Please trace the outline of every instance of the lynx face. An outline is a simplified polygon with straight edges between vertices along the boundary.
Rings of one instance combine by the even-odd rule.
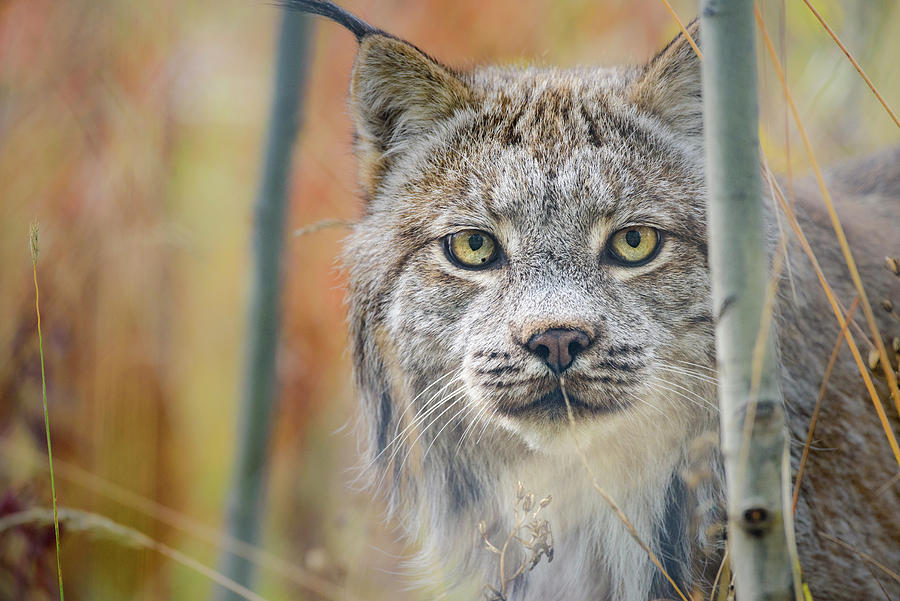
[[[559,380],[564,376],[574,419],[583,425],[648,411],[667,413],[673,395],[680,411],[688,395],[658,394],[682,386],[674,382],[689,363],[708,364],[713,353],[706,258],[703,177],[699,150],[699,74],[691,49],[677,40],[643,70],[512,70],[489,68],[465,74],[453,74],[408,45],[389,38],[364,39],[353,80],[353,107],[357,122],[361,175],[369,196],[368,213],[351,237],[346,256],[351,266],[351,305],[358,352],[387,370],[393,382],[381,382],[391,400],[418,415],[436,402],[451,419],[495,423],[523,437],[532,447],[552,447],[569,422]],[[654,78],[667,78],[666,103],[651,92]],[[378,407],[385,427],[396,418],[394,408]],[[380,452],[390,438],[386,430],[373,432]],[[425,89],[390,88],[395,80]],[[358,306],[355,291],[367,291],[367,302]],[[685,98],[671,102],[680,85]]]
[[[644,403],[660,367],[677,367],[677,360],[707,361],[709,324],[703,219],[697,205],[702,195],[698,176],[672,177],[692,163],[684,150],[662,136],[647,135],[647,146],[622,152],[628,134],[605,120],[597,97],[565,77],[558,88],[543,91],[522,110],[515,125],[521,132],[515,144],[497,143],[495,131],[484,131],[480,124],[492,120],[507,129],[516,116],[497,113],[490,102],[430,148],[438,160],[404,182],[416,195],[393,200],[398,221],[391,228],[417,232],[421,243],[410,245],[392,294],[385,327],[387,338],[405,345],[397,354],[400,369],[414,375],[429,369],[422,356],[441,357],[449,371],[461,365],[460,383],[470,415],[499,421],[504,427],[527,435],[564,429],[567,415],[557,376],[564,375],[575,418],[594,421]],[[541,131],[540,125],[556,119],[555,131]],[[560,117],[559,97],[569,104]]]

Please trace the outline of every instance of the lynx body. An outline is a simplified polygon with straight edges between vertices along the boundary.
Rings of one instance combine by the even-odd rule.
[[[497,559],[485,547],[479,521],[489,541],[503,538],[512,526],[517,482],[553,501],[541,512],[552,527],[555,556],[509,584],[508,600],[640,601],[677,595],[594,486],[594,480],[614,499],[681,589],[708,591],[723,554],[723,478],[717,446],[714,331],[707,260],[700,71],[696,55],[681,35],[643,67],[574,69],[485,67],[457,73],[409,44],[371,27],[329,3],[296,0],[286,5],[328,16],[351,28],[360,43],[349,94],[366,212],[347,241],[343,259],[349,271],[349,314],[368,478],[387,494],[391,515],[420,546],[423,563],[451,566],[458,580],[497,585]],[[834,538],[856,547],[896,570],[900,564],[900,485],[884,487],[898,471],[854,363],[844,350],[829,383],[795,522],[804,574],[816,599],[857,599],[900,594],[900,586]],[[783,286],[776,308],[793,464],[797,463],[825,367],[838,330],[811,264],[793,246],[789,257],[794,290]],[[894,152],[837,174],[831,182],[871,299],[900,298],[900,281],[881,266],[884,255],[900,251],[900,153]],[[828,279],[847,307],[855,294],[828,221],[812,188],[797,189],[798,214]],[[899,322],[880,312],[882,334],[900,335]],[[577,438],[590,466],[589,474],[574,443]],[[563,377],[572,413],[570,418],[560,384]]]

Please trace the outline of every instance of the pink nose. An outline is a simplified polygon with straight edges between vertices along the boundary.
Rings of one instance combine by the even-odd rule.
[[[580,330],[553,328],[538,333],[531,337],[526,344],[527,348],[541,358],[556,374],[560,374],[570,366],[578,354],[590,345],[591,339],[588,334]]]

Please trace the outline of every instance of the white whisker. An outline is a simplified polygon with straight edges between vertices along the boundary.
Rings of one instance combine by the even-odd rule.
[[[455,449],[454,458],[457,456],[464,442],[468,436],[480,422],[483,415],[489,410],[489,404],[483,404],[475,413],[474,417],[463,433]]]
[[[711,409],[718,412],[718,407],[707,399],[695,393],[689,389],[661,378],[657,375],[653,374],[652,378],[657,381],[652,383],[648,383],[651,387],[655,386],[666,391],[679,396],[693,404],[705,409]],[[684,393],[674,389],[679,389],[685,391],[698,400],[694,400]],[[668,386],[675,387],[670,389]]]
[[[446,423],[441,428],[430,442],[423,455],[423,461],[434,444],[444,430],[458,418],[466,414],[470,414],[476,411],[478,408],[469,403],[464,403],[464,407],[452,417],[448,419]]]
[[[714,384],[718,383],[717,379],[705,374],[692,370],[681,367],[674,366],[662,363],[655,366],[659,369],[694,378],[701,381]]]
[[[396,444],[402,437],[427,419],[431,414],[447,403],[452,396],[443,398],[429,407],[429,405],[436,396],[444,392],[448,386],[462,379],[460,376],[452,380],[439,391],[430,397],[423,406],[423,411],[417,415],[401,432],[397,433],[373,459],[369,464],[367,468],[371,468],[380,457],[389,449],[393,446],[394,448],[388,461],[393,460],[399,448]]]
[[[676,362],[709,372],[712,374],[717,375],[718,373],[717,369],[709,366],[698,363],[688,361],[680,360],[675,360]]]
[[[448,405],[448,406],[430,421],[421,431],[408,447],[407,451],[400,464],[401,469],[405,464],[412,452],[418,442],[427,431],[444,415],[453,408],[464,397],[461,393],[465,392],[461,389],[454,392],[449,398],[453,400]],[[448,419],[447,423],[449,424],[453,419]],[[458,412],[454,417],[459,414]]]
[[[491,408],[491,413],[490,417],[486,419],[478,438],[475,442],[475,447],[479,444],[482,438],[488,427],[497,416],[498,412],[496,408]],[[496,431],[496,428],[492,430],[492,433]]]
[[[664,416],[667,415],[660,408],[645,399],[641,398],[638,395],[633,394],[629,395],[630,400],[631,400],[648,406],[655,411]]]
[[[400,463],[400,470],[410,455],[417,442],[434,423],[443,415],[453,408],[459,399],[459,394],[460,390],[456,390],[448,397],[444,398],[424,415],[411,425],[423,422],[425,418],[439,408],[446,405],[446,407],[423,428],[421,430],[418,435],[407,448],[405,454]],[[394,460],[401,449],[401,446],[396,445],[386,463],[390,463]],[[388,472],[387,468],[383,473],[377,484],[376,489],[380,488]],[[393,444],[399,437],[395,437]]]
[[[423,396],[426,392],[438,383],[450,376],[455,376],[441,388],[436,394],[440,394],[460,376],[463,369],[461,366],[458,370],[448,372],[435,380],[421,391],[404,407],[403,416],[405,416],[410,407],[414,407],[417,400]],[[403,419],[398,419],[395,431],[395,436],[399,429]],[[434,399],[436,395],[432,395],[429,400],[423,403],[423,407],[428,405],[428,402]]]

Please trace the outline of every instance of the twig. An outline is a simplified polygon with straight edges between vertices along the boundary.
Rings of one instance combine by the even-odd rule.
[[[553,541],[549,521],[537,518],[540,513],[551,501],[551,497],[547,496],[535,503],[534,493],[526,492],[523,483],[518,482],[515,501],[513,506],[514,516],[514,524],[501,548],[491,543],[487,535],[487,524],[483,521],[479,522],[478,527],[486,548],[493,553],[499,556],[499,589],[487,585],[488,601],[507,601],[507,586],[529,570],[533,569],[540,561],[542,557],[546,557],[549,563],[553,558]],[[506,575],[506,554],[513,542],[517,542],[532,555],[524,553],[515,571],[510,576]],[[529,535],[527,540],[519,535],[524,528],[528,529]]]

